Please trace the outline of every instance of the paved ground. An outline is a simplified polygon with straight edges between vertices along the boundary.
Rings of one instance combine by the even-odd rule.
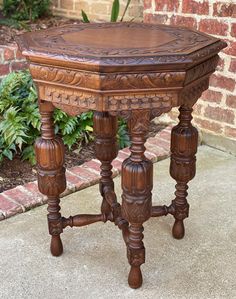
[[[47,211],[45,205],[23,214],[11,218],[0,223],[0,298],[46,299],[79,298],[77,299],[97,298],[184,298],[188,299],[195,298],[236,298],[236,162],[236,158],[225,153],[203,146],[199,148],[198,161],[198,172],[196,178],[190,185],[189,196],[191,207],[190,217],[186,222],[186,236],[184,240],[175,240],[170,236],[171,227],[173,220],[171,216],[152,219],[145,224],[145,242],[147,250],[146,264],[142,266],[144,281],[143,287],[138,290],[132,290],[127,285],[127,276],[129,269],[126,258],[125,249],[119,230],[112,224],[95,224],[81,228],[68,229],[63,233],[64,249],[64,255],[58,258],[50,256],[48,248],[49,241],[45,216]],[[63,198],[62,203],[62,209],[65,216],[80,212],[98,212],[100,199],[97,193],[97,185]],[[174,182],[168,175],[169,159],[155,164],[154,203],[169,203],[173,196]],[[120,180],[116,178],[117,186]]]

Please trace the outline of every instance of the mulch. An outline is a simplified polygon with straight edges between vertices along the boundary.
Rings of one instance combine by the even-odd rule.
[[[33,181],[37,179],[37,175],[36,166],[32,167],[30,163],[26,161],[21,161],[19,154],[11,161],[6,158],[3,161],[0,167],[0,192],[16,187],[16,186],[25,184],[25,183]],[[66,168],[69,168],[83,164],[85,162],[89,161],[95,157],[95,149],[94,142],[89,143],[91,144],[84,145],[78,154],[74,147],[73,151],[66,150],[65,159],[65,164]],[[166,127],[166,125],[160,124],[156,124],[153,122],[151,122],[150,127],[150,131],[148,137],[154,137],[158,132]]]
[[[37,20],[33,22],[26,22],[27,28],[18,29],[11,27],[6,26],[4,25],[0,25],[0,45],[6,45],[13,44],[15,36],[19,35],[28,31],[34,31],[51,28],[52,27],[56,27],[65,25],[70,24],[76,24],[80,22],[79,20],[72,19],[68,19],[63,17],[51,16],[43,18]],[[0,10],[0,19],[4,19],[4,17]]]

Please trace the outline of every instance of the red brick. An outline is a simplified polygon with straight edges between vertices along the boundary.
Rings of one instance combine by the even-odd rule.
[[[88,180],[75,175],[70,171],[66,171],[66,178],[68,183],[75,186],[76,190],[79,190],[84,188],[90,185],[89,181]]]
[[[223,52],[227,54],[232,56],[236,56],[236,41],[232,41],[234,42],[228,42],[228,47],[223,50]]]
[[[10,72],[10,68],[8,67],[11,65],[7,64],[2,65],[4,64],[0,65],[0,76],[6,75]]]
[[[159,142],[159,138],[161,138],[167,141],[169,141],[171,136],[170,131],[163,130],[157,134],[154,138],[155,140],[156,138]]]
[[[229,71],[236,73],[236,59],[233,59],[232,57],[229,69]]]
[[[157,160],[157,155],[147,150],[145,152],[145,156],[150,160],[153,162],[156,162]]]
[[[198,126],[203,129],[206,129],[219,134],[222,133],[222,129],[223,129],[222,125],[213,121],[211,121],[203,119],[196,117],[194,117],[194,123]]]
[[[236,37],[236,23],[232,23],[231,27],[232,25],[231,30],[231,35],[232,37]]]
[[[217,2],[213,4],[213,15],[219,17],[235,17],[236,15],[236,5],[232,3],[227,3]]]
[[[226,103],[228,107],[236,109],[236,95],[228,95],[226,99]]]
[[[161,149],[165,151],[169,151],[170,145],[170,138],[169,140],[165,140],[161,138],[155,138],[157,137],[151,138],[153,137],[149,138],[148,137],[147,144],[148,144],[152,146],[156,146],[156,145]],[[149,151],[148,147],[147,148]]]
[[[11,189],[4,192],[4,195],[6,195],[13,200],[23,206],[27,209],[39,205],[39,201],[37,197],[30,196],[27,192],[24,192],[23,186],[21,190],[20,187],[16,187],[16,188]]]
[[[82,178],[86,179],[91,184],[92,184],[99,181],[100,176],[99,175],[94,173],[95,172],[92,172],[87,169],[80,166],[76,166],[72,168],[70,168],[71,173],[77,175]]]
[[[202,106],[203,107],[200,103],[196,103],[193,107],[193,112],[196,114],[200,115],[202,110]]]
[[[19,204],[12,202],[5,197],[2,192],[2,194],[0,194],[0,209],[4,214],[7,218],[8,217],[15,215],[15,214],[23,212],[22,208]]]
[[[123,161],[124,160],[130,156],[130,154],[125,152],[119,151],[117,158]]]
[[[148,9],[152,7],[152,0],[144,0],[144,9]]]
[[[22,53],[18,48],[16,51],[16,59],[19,60],[25,60],[25,58],[22,54]]]
[[[169,11],[173,12],[177,11],[177,10],[179,6],[179,1],[177,0],[155,0],[155,10],[158,11],[163,11],[161,12]]]
[[[197,23],[196,19],[192,17],[187,17],[174,15],[171,17],[170,24],[172,25],[176,25],[184,27],[193,28],[197,29]]]
[[[187,13],[197,14],[204,15],[208,15],[209,13],[209,5],[208,1],[205,1],[205,0],[202,2],[191,0],[183,0],[182,5],[182,12]]]
[[[78,183],[79,180],[82,180],[77,176],[75,175],[71,172],[67,170],[66,173],[66,179],[69,184],[76,185],[74,184]]]
[[[18,62],[14,61],[13,63],[12,61],[11,67],[12,71],[23,70],[27,68],[28,68],[28,63],[26,61],[22,62]]]
[[[33,181],[35,182],[30,182],[26,184],[24,184],[24,188],[29,192],[33,195],[32,196],[38,199],[38,201],[43,202],[46,196],[39,192],[41,191],[38,190],[38,186],[37,181]]]
[[[209,106],[205,108],[205,113],[204,115],[209,118],[218,121],[233,124],[234,122],[235,115],[233,111],[228,109],[223,109],[219,107],[213,107]]]
[[[216,91],[209,89],[203,93],[201,97],[201,99],[205,101],[210,102],[220,103],[222,98],[222,94],[223,93],[219,92]]]
[[[127,147],[121,150],[121,152],[127,153],[129,156],[131,152],[130,151],[129,147]]]
[[[165,126],[165,131],[167,131],[171,133],[172,130],[174,126],[174,124],[169,124],[166,128]]]
[[[36,181],[32,182],[30,182],[24,185],[24,186],[29,192],[34,193],[39,193],[41,194],[38,189],[38,186]]]
[[[96,171],[99,175],[101,170],[100,168],[101,164],[98,160],[93,159],[89,161],[84,163],[82,166],[83,167],[90,169],[92,170],[90,171]]]
[[[218,35],[226,36],[228,31],[228,25],[222,21],[220,21],[212,19],[204,19],[200,21],[199,26],[199,30],[204,32],[206,33]]]
[[[166,24],[166,23],[168,20],[168,15],[150,14],[144,14],[144,22],[148,23],[161,24]]]
[[[223,71],[224,69],[225,64],[224,59],[220,58],[216,69],[218,71]]]
[[[10,48],[5,48],[4,51],[4,60],[10,61],[8,60],[14,60],[15,58],[14,52],[14,48],[8,47]]]
[[[122,161],[118,160],[120,159],[115,159],[114,161],[113,159],[112,165],[114,168],[120,172],[122,167]]]
[[[145,146],[150,153],[156,156],[156,160],[160,160],[165,158],[169,156],[170,151],[170,147],[168,147],[168,150],[163,148],[162,148],[161,144],[157,145],[152,144],[148,142],[145,145]]]
[[[226,89],[230,91],[233,91],[235,87],[235,80],[234,80],[230,78],[225,77],[221,75],[212,74],[210,81],[210,85],[216,87],[223,88],[221,89]]]
[[[227,127],[226,125],[225,130],[225,135],[229,137],[236,138],[236,128],[232,127],[234,128],[230,127]]]

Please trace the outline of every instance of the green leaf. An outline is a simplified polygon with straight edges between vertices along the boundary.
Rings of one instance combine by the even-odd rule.
[[[9,159],[10,160],[14,159],[13,158],[13,154],[11,150],[9,149],[5,149],[4,151],[3,149],[2,155],[3,155]]]
[[[114,0],[113,2],[111,14],[111,22],[116,22],[118,18],[119,14],[120,7],[120,3],[119,0]]]
[[[93,127],[86,125],[85,130],[91,132],[93,132]]]
[[[32,164],[30,165],[35,165],[36,163],[36,159],[33,145],[28,145],[30,146],[25,147],[22,153],[22,160],[25,161],[23,160],[27,160]]]
[[[84,23],[90,23],[89,19],[87,15],[84,11],[85,10],[81,10],[82,19]]]
[[[117,134],[117,138],[120,150],[121,149],[130,146],[130,138],[128,132],[127,124],[123,119],[119,119],[118,125],[119,125]]]
[[[120,21],[122,22],[125,16],[131,1],[132,0],[128,0],[125,8],[122,16]]]

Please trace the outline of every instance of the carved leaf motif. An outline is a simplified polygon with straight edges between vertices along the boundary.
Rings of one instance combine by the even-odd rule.
[[[77,71],[68,69],[64,69],[57,67],[39,66],[41,65],[31,64],[30,67],[31,73],[35,81],[44,81],[47,83],[52,83],[52,82],[74,86],[78,86],[96,90],[108,90],[145,89],[165,87],[172,87],[181,86],[184,80],[185,76],[185,72],[167,72],[133,73],[129,74],[125,73],[124,74],[116,73],[108,73],[104,75],[96,73],[89,73],[81,71]]]

